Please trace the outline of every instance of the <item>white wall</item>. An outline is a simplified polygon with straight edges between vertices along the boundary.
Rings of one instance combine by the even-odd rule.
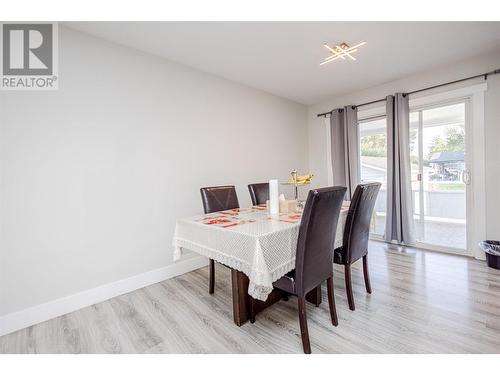
[[[396,92],[406,92],[455,80],[500,68],[500,51],[441,68],[415,75],[362,91],[330,98],[308,108],[309,144],[309,162],[310,169],[315,175],[315,183],[319,185],[327,185],[327,167],[325,130],[324,119],[315,115],[346,105],[362,103],[379,99]],[[500,239],[500,195],[498,191],[500,183],[500,75],[488,77],[488,89],[485,95],[485,129],[486,145],[485,149],[486,161],[486,211],[487,226],[486,230],[488,238]],[[482,79],[461,84],[444,87],[441,91],[456,87],[482,82]]]
[[[176,218],[200,213],[202,209],[199,187],[218,184],[236,184],[241,205],[250,204],[246,184],[276,178],[287,178],[290,169],[308,170],[307,115],[305,106],[178,65],[165,60],[88,36],[65,27],[60,27],[59,56],[60,90],[51,92],[0,92],[0,316],[169,265],[172,261],[172,237]]]

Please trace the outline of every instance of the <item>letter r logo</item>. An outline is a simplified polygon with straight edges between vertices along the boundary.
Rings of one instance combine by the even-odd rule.
[[[52,75],[53,65],[53,33],[52,24],[3,24],[2,35],[3,57],[3,75]]]

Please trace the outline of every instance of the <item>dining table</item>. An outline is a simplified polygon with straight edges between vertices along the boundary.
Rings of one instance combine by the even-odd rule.
[[[175,262],[180,259],[185,249],[207,257],[230,268],[231,274],[233,309],[233,318],[236,325],[242,326],[249,318],[250,295],[254,300],[254,308],[257,313],[285,297],[282,291],[273,288],[273,282],[295,269],[296,249],[302,212],[294,212],[271,215],[265,205],[233,209],[177,219],[173,241]],[[342,206],[336,230],[334,248],[342,246],[342,239],[349,206],[347,200]],[[307,294],[306,299],[317,306],[321,303],[321,285],[319,285]]]

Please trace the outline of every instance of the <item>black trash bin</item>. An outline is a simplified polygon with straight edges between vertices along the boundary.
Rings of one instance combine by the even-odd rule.
[[[486,256],[487,265],[492,268],[496,269],[500,269],[500,241],[490,240],[480,241],[479,245],[484,252],[485,252]]]

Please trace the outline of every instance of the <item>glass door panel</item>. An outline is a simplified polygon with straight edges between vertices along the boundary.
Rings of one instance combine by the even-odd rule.
[[[422,228],[420,224],[423,220],[423,199],[421,199],[423,186],[421,182],[422,178],[422,162],[420,156],[422,152],[421,131],[421,112],[410,112],[410,152],[411,174],[412,195],[416,235],[417,240],[423,238]]]
[[[412,112],[410,118],[410,141],[412,165],[412,181],[414,204],[414,214],[417,238],[422,243],[441,247],[465,250],[467,246],[466,234],[466,179],[468,172],[466,165],[465,140],[466,102],[456,103]]]
[[[371,224],[371,233],[381,236],[385,233],[387,183],[387,136],[386,119],[384,117],[368,120],[364,120],[359,122],[361,178],[361,183],[372,182],[380,182],[382,185],[377,198]]]

